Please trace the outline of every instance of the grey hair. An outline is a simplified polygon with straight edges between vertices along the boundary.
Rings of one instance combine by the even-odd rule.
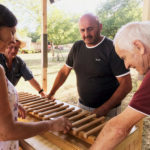
[[[129,50],[129,51],[133,50],[134,47],[133,42],[136,40],[138,40],[142,42],[145,46],[150,47],[150,21],[146,21],[142,22],[132,22],[125,25],[120,28],[116,34],[114,38],[114,45],[116,45],[116,43],[119,48],[120,49]]]

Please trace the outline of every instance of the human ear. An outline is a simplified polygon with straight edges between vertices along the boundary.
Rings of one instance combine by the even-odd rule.
[[[133,44],[139,51],[142,56],[146,51],[145,52],[145,47],[143,43],[139,40],[135,40],[133,43]]]

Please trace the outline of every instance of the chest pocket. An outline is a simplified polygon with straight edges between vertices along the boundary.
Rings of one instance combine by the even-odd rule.
[[[104,59],[98,56],[97,56],[95,57],[94,57],[90,60],[89,61],[88,65],[87,74],[95,76],[105,76],[109,71],[109,65],[106,58],[104,61]]]
[[[81,55],[78,55],[77,58],[73,59],[75,60],[74,63],[74,68],[76,72],[82,74],[86,74],[86,75],[91,77],[94,76],[104,76],[108,74],[109,74],[110,70],[109,64],[108,60],[105,55],[101,54],[97,52],[92,52],[92,50],[88,51]]]

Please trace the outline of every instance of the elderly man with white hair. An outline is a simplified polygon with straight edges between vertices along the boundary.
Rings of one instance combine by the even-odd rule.
[[[129,23],[121,28],[117,33],[114,39],[114,41],[115,49],[117,53],[124,61],[126,68],[135,68],[140,74],[145,75],[144,79],[143,79],[142,83],[137,91],[134,95],[127,108],[120,114],[109,121],[107,123],[97,138],[96,142],[92,145],[91,150],[113,150],[129,133],[132,127],[140,120],[146,116],[150,116],[150,22],[131,22],[133,23]]]

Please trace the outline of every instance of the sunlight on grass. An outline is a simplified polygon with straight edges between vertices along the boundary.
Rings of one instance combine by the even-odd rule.
[[[74,71],[72,70],[68,78],[64,84],[57,92],[55,96],[58,99],[71,104],[76,104],[78,99],[78,96],[76,86],[76,79]],[[26,63],[32,72],[36,80],[42,85],[42,75],[41,58],[41,54],[39,53],[35,53],[37,54],[21,54],[19,55]],[[48,62],[47,79],[48,83],[47,81],[48,88],[47,93],[49,93],[50,89],[51,89],[56,76],[61,67],[65,64],[65,60],[59,62],[55,60],[52,61],[52,57],[50,52],[48,55]],[[29,82],[25,82],[25,81],[22,77],[21,79],[17,85],[16,88],[18,92],[22,91],[31,93],[35,94],[39,94],[38,93],[34,88],[31,87]],[[65,57],[66,60],[66,53],[62,55]]]

